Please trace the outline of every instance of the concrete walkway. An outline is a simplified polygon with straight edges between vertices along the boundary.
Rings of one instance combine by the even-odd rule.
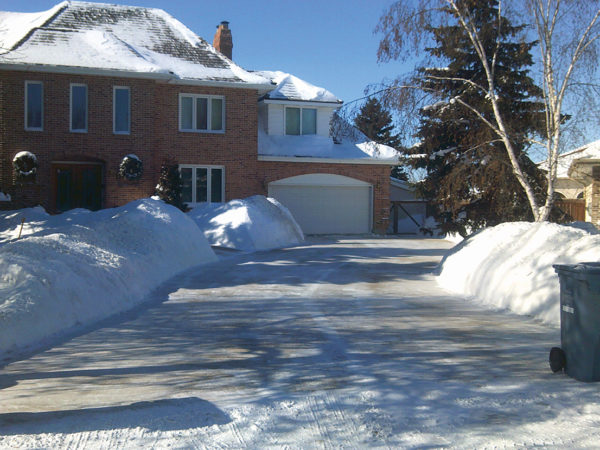
[[[439,289],[431,272],[451,244],[440,240],[398,239],[313,239],[302,247],[247,255],[224,255],[220,263],[195,269],[171,280],[149,298],[150,306],[104,323],[102,327],[30,358],[10,364],[0,373],[0,447],[227,447],[342,447],[375,446],[392,447],[512,445],[583,446],[599,441],[600,410],[596,386],[578,383],[549,371],[547,361],[548,348],[559,343],[559,331],[508,313],[489,311]]]

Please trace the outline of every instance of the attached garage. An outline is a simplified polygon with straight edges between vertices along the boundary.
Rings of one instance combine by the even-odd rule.
[[[305,234],[359,234],[371,232],[373,212],[373,189],[371,184],[345,176],[330,174],[310,174],[281,179],[268,184],[268,195],[276,199],[289,209]]]

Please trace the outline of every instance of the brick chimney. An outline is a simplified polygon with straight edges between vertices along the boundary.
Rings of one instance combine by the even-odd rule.
[[[232,53],[233,45],[231,31],[228,26],[230,22],[226,21],[222,21],[218,26],[213,41],[213,45],[217,50],[230,59],[232,59]]]

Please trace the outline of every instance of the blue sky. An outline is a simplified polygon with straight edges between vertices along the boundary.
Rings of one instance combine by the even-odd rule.
[[[264,0],[213,0],[177,1],[155,0],[117,0],[112,3],[161,8],[179,20],[196,33],[211,43],[217,26],[223,20],[229,21],[234,43],[233,60],[246,69],[257,70],[280,70],[291,73],[313,84],[326,88],[346,102],[363,96],[363,90],[369,84],[379,82],[386,78],[392,78],[406,70],[398,63],[377,64],[376,54],[379,38],[372,33],[382,13],[394,1],[390,0],[287,0],[272,1]],[[60,1],[50,0],[29,0],[21,2],[0,0],[0,10],[28,12],[48,10]]]

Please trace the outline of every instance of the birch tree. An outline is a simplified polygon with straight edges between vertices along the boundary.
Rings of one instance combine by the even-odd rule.
[[[533,216],[536,221],[548,220],[552,206],[557,163],[561,142],[561,129],[565,115],[562,110],[565,100],[574,86],[574,75],[587,70],[588,75],[594,72],[596,59],[597,41],[600,31],[598,2],[567,0],[527,0],[527,8],[523,8],[523,3],[498,0],[496,8],[499,24],[503,15],[520,17],[531,25],[531,30],[538,38],[541,57],[537,65],[543,86],[543,99],[545,110],[545,130],[540,140],[528,135],[531,143],[546,148],[548,165],[546,194],[544,202],[540,202],[534,188],[524,171],[515,146],[515,134],[520,132],[507,126],[508,120],[507,113],[500,108],[501,99],[497,90],[500,42],[490,48],[484,45],[470,10],[476,5],[477,0],[416,0],[395,2],[382,17],[376,31],[383,35],[378,52],[379,61],[405,60],[413,56],[422,54],[424,48],[432,42],[428,30],[433,26],[457,25],[462,28],[479,60],[485,75],[483,82],[476,82],[467,78],[446,78],[448,82],[461,83],[466,87],[483,93],[492,113],[491,118],[462,96],[456,96],[453,101],[472,113],[487,126],[502,143],[513,173],[526,196]],[[424,85],[413,78],[400,78],[388,88],[388,103],[398,99],[415,99],[414,95],[401,94],[403,91],[419,89]],[[396,106],[405,107],[401,100]]]

